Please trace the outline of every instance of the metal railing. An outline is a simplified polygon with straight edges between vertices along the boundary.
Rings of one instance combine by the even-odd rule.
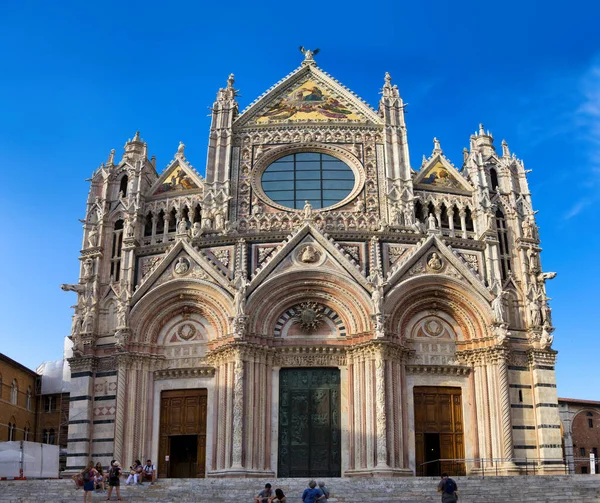
[[[498,476],[506,474],[507,464],[509,463],[518,468],[521,475],[536,475],[543,467],[552,466],[559,467],[567,475],[571,473],[569,466],[565,458],[522,458],[514,457],[512,458],[470,458],[448,459],[438,459],[421,463],[417,468],[416,476],[438,476],[442,473],[447,473],[451,476],[478,475],[483,477],[488,476]]]

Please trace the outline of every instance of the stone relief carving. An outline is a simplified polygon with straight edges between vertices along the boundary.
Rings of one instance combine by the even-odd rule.
[[[179,276],[185,275],[190,269],[190,261],[185,257],[179,257],[173,268],[174,273]]]

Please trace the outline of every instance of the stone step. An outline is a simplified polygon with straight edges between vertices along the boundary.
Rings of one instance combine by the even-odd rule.
[[[481,477],[453,477],[459,485],[460,503],[490,503],[509,502],[542,503],[561,502],[600,503],[600,475],[580,475],[560,476],[547,476]],[[191,502],[224,503],[252,503],[253,497],[264,485],[267,480],[261,479],[162,479],[156,485],[128,486],[122,483],[121,494],[124,501],[137,502],[186,503]],[[324,479],[331,492],[329,503],[380,503],[439,502],[441,497],[435,492],[439,478],[417,478],[395,479],[378,478],[364,479]],[[83,498],[83,490],[76,490],[71,480],[28,480],[24,481],[0,481],[0,503],[38,503],[49,501],[53,503],[79,501]],[[307,479],[275,479],[269,481],[274,488],[281,487],[291,503],[301,503],[301,494],[306,486]],[[93,493],[93,502],[106,500],[106,493]],[[116,494],[113,490],[112,500],[116,501]]]

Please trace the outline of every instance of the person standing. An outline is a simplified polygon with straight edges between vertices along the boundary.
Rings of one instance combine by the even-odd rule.
[[[83,481],[84,499],[84,503],[92,503],[92,496],[94,489],[95,483],[95,479],[97,472],[94,467],[94,464],[92,460],[90,460],[85,469],[81,473]]]
[[[456,482],[452,479],[448,477],[448,474],[444,472],[441,476],[441,480],[438,485],[437,490],[438,493],[441,493],[441,499],[442,503],[455,503],[458,501],[457,486]]]
[[[320,490],[321,490],[325,497],[325,501],[327,501],[329,498],[330,494],[329,490],[326,486],[324,481],[318,481],[318,485]]]
[[[117,500],[120,501],[122,500],[120,493],[120,478],[122,470],[119,462],[115,460],[111,464],[110,469],[108,473],[108,477],[109,487],[107,497],[107,501],[111,499],[111,495],[113,488],[116,488]]]
[[[303,491],[302,498],[303,503],[314,503],[318,500],[325,499],[325,496],[321,490],[316,487],[317,485],[315,481],[311,479],[308,484],[308,488]]]

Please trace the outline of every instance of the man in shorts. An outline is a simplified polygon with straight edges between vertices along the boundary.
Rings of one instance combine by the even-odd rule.
[[[150,480],[152,486],[155,483],[156,479],[156,470],[150,459],[147,459],[146,463],[143,467],[142,474],[142,481],[146,480]]]

